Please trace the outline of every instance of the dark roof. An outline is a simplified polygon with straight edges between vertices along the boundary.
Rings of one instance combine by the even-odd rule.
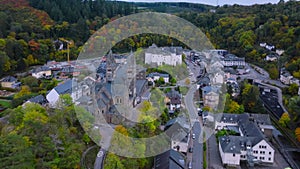
[[[34,103],[43,104],[47,103],[47,102],[46,98],[42,95],[37,95],[39,96],[36,96],[28,100],[30,102]]]
[[[210,84],[210,80],[209,77],[205,76],[203,77],[201,77],[198,82],[200,84],[205,85],[209,85]]]
[[[156,156],[154,162],[154,168],[157,169],[184,169],[185,165],[185,163],[184,156],[180,153],[172,149],[169,150],[163,153]]]
[[[235,114],[223,113],[221,119],[219,120],[228,123],[237,123],[240,129],[244,136],[245,137],[252,137],[256,139],[252,140],[252,142],[254,142],[256,144],[255,140],[262,140],[264,137],[263,133],[261,131],[258,126],[258,124],[270,124],[270,120],[268,115],[257,115],[245,113],[243,114]]]
[[[181,104],[181,95],[178,91],[172,90],[171,91],[166,94],[166,95],[170,100],[170,104]]]
[[[213,86],[206,86],[200,89],[202,90],[202,91],[204,95],[205,95],[211,92],[218,93],[218,91],[219,91],[217,87]]]
[[[68,80],[63,83],[59,85],[54,88],[58,94],[64,94],[71,93],[72,89],[72,80]]]
[[[172,119],[168,121],[165,125],[165,131],[166,135],[170,137],[173,140],[185,142],[187,141],[187,137],[189,130],[189,125],[184,117],[179,117]]]
[[[6,77],[5,77],[0,81],[5,82],[14,82],[18,80],[14,77],[12,76],[8,76]]]
[[[43,71],[47,71],[52,70],[47,66],[42,66],[40,67],[39,67],[33,70],[33,73],[37,73]]]
[[[169,78],[169,74],[162,73],[154,72],[147,75],[147,77],[149,77],[154,78],[152,77],[157,76],[165,78]]]
[[[219,142],[221,146],[223,152],[228,153],[242,154],[241,153],[242,150],[245,151],[248,144],[251,147],[255,146],[258,143],[262,140],[264,139],[262,138],[252,137],[234,136],[222,136],[220,137],[219,138]]]
[[[136,92],[138,96],[141,96],[143,91],[144,86],[147,84],[147,80],[136,80]]]

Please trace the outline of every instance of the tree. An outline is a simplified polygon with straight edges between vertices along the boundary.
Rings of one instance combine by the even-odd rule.
[[[124,164],[123,166],[122,162],[119,157],[111,153],[108,153],[107,157],[105,159],[104,168],[109,169],[125,169]]]
[[[21,90],[16,94],[14,95],[14,99],[17,99],[27,95],[31,94],[30,89],[28,86],[24,85],[25,86],[21,86]]]
[[[20,80],[22,83],[23,84],[30,87],[30,88],[34,87],[38,87],[39,86],[38,82],[39,83],[38,79],[32,76],[28,76],[24,78],[23,78]]]
[[[176,80],[173,76],[170,81],[171,84],[174,85],[175,85],[177,81]]]
[[[242,102],[246,111],[254,113],[260,112],[260,113],[265,111],[262,105],[262,103],[259,98],[260,92],[259,93],[259,88],[256,86],[252,85],[248,83],[244,83],[242,87]]]
[[[35,157],[30,146],[31,146],[31,142],[28,137],[20,135],[13,133],[6,135],[1,135],[0,140],[0,168],[25,168],[32,169],[36,167],[35,164]]]
[[[293,96],[298,94],[298,92],[299,86],[296,84],[295,83],[291,84],[288,88],[288,92]]]
[[[278,122],[279,122],[280,125],[284,127],[287,127],[287,125],[290,121],[290,118],[288,113],[286,112],[284,113],[283,113],[281,117]]]
[[[190,84],[190,79],[187,78],[185,81],[185,84],[188,85]]]

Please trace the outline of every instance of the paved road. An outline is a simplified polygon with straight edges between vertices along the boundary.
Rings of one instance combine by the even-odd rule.
[[[96,159],[94,165],[94,169],[102,169],[104,166],[104,160],[106,156],[106,150],[105,150],[101,148],[98,153],[96,157]]]
[[[202,137],[200,137],[201,131],[201,126],[199,121],[197,121],[196,123],[195,121],[192,131],[195,135],[195,139],[193,139],[193,147],[194,151],[192,157],[192,164],[193,168],[198,169],[202,169],[203,167],[203,145],[201,141],[198,139],[202,139]]]
[[[192,160],[192,168],[198,169],[202,169],[203,167],[203,148],[202,141],[199,139],[202,139],[201,134],[201,126],[199,122],[197,111],[197,110],[194,104],[194,94],[197,90],[197,85],[193,84],[192,83],[188,92],[184,98],[184,102],[189,113],[189,117],[192,125],[192,128],[191,133],[194,133],[195,135],[195,139],[192,140],[192,144],[191,145],[189,145],[193,147]],[[197,76],[196,72],[195,72],[192,78],[196,78],[194,77]],[[197,70],[195,67],[194,71],[197,71]],[[186,161],[189,162],[189,161],[190,160]]]
[[[257,81],[261,81],[259,82],[275,85],[281,88],[286,87],[288,86],[283,84],[278,80],[273,80],[269,78],[269,74],[264,70],[263,69],[253,65],[249,66],[250,65],[246,65],[246,68],[250,70],[250,72],[249,73],[244,75],[240,75],[241,79],[255,79]],[[259,72],[255,71],[258,70]],[[253,68],[254,66],[255,68],[255,69]]]

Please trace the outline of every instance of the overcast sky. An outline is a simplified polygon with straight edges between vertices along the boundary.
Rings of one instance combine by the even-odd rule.
[[[257,4],[274,3],[278,3],[279,1],[280,0],[122,0],[120,1],[135,2],[185,2],[198,3],[212,5],[216,6],[218,1],[218,5],[222,5],[227,4],[231,5],[235,4],[248,5]]]

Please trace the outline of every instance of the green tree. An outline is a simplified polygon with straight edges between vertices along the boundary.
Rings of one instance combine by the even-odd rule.
[[[288,88],[288,92],[293,96],[298,94],[299,86],[296,84],[295,83],[291,84]]]
[[[111,153],[108,153],[108,154],[105,160],[104,167],[104,168],[109,169],[125,169],[125,168],[122,162],[119,157]]]
[[[38,79],[32,76],[28,76],[24,78],[23,78],[20,80],[22,83],[23,84],[30,87],[30,88],[34,87],[38,87],[39,86],[38,82],[39,83]]]

